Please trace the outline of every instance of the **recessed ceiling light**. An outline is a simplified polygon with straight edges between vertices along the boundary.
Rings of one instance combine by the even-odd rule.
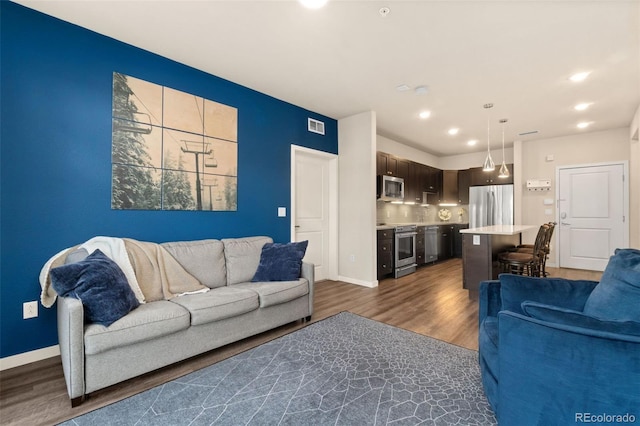
[[[569,78],[569,79],[574,82],[579,82],[583,81],[589,76],[590,72],[582,72],[574,74]]]
[[[455,135],[459,133],[459,129],[457,128],[452,128],[448,130],[448,134],[451,135]]]
[[[326,4],[328,0],[297,0],[305,7],[311,9],[318,9],[322,7]]]
[[[415,94],[420,95],[422,95],[428,93],[428,87],[423,85],[421,86],[417,86],[414,90]]]
[[[586,122],[581,122],[577,124],[577,128],[582,129],[586,128],[592,123]]]
[[[467,145],[472,146],[476,145],[478,141],[476,140],[469,140],[467,143]]]
[[[426,119],[430,117],[431,113],[430,111],[423,111],[419,113],[419,117],[422,119]]]
[[[580,103],[575,106],[574,109],[578,111],[583,111],[590,107],[593,104],[591,103]]]

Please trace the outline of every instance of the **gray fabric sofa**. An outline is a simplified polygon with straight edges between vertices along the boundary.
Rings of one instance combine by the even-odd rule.
[[[134,377],[276,327],[298,320],[309,320],[313,312],[314,266],[303,261],[300,278],[296,281],[250,282],[258,267],[262,246],[272,240],[267,237],[249,237],[247,238],[174,242],[161,244],[182,266],[188,273],[211,289],[207,292],[187,295],[145,303],[108,327],[85,323],[82,302],[73,298],[59,296],[57,309],[59,342],[64,373],[69,396],[74,406],[82,402],[87,394]],[[137,277],[139,282],[145,277]]]

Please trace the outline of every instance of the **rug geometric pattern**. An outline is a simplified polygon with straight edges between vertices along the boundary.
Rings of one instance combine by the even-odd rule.
[[[343,312],[210,366],[134,396],[63,423],[68,425],[283,425],[497,425],[482,389],[476,352],[349,313]]]

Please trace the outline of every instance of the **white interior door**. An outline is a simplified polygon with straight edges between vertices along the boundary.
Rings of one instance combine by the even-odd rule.
[[[293,179],[292,202],[293,209],[292,232],[292,241],[299,241],[308,240],[309,242],[304,260],[315,265],[315,279],[318,281],[332,277],[332,266],[331,247],[333,243],[332,234],[335,225],[332,216],[334,205],[333,183],[335,179],[337,157],[326,153],[298,148],[293,153],[293,160],[292,171],[294,175]]]
[[[559,169],[558,223],[560,267],[603,271],[615,249],[628,246],[627,208],[625,202],[627,191],[624,176],[624,163],[604,165],[564,168]]]

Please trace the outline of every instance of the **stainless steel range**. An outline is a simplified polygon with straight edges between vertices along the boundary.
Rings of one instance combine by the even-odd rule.
[[[416,247],[417,225],[403,225],[394,227],[395,245],[394,268],[394,277],[398,278],[409,274],[415,272],[416,268]]]

